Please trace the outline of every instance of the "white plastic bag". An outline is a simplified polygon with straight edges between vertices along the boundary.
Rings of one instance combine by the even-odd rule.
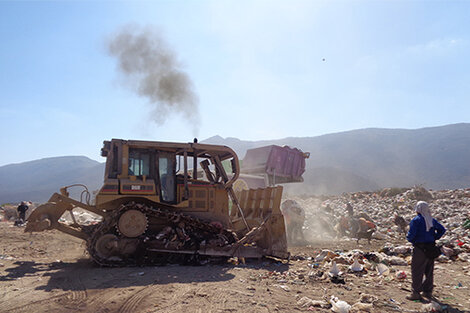
[[[384,264],[383,263],[379,263],[378,265],[377,263],[377,270],[379,274],[379,275],[384,276],[385,276],[389,275],[390,271],[388,267]]]
[[[332,263],[331,267],[329,271],[330,276],[337,276],[341,273],[335,261],[332,261]]]
[[[357,258],[354,258],[354,262],[350,267],[351,270],[355,272],[359,272],[363,270],[363,266],[359,263]]]
[[[332,296],[330,300],[330,302],[332,306],[332,311],[338,313],[349,313],[351,306],[347,302],[340,300],[336,297]]]

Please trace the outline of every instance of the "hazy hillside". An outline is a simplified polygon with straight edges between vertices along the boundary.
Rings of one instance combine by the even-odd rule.
[[[83,156],[69,156],[65,157],[58,157],[48,158],[17,164],[12,164],[0,167],[0,203],[13,202],[28,200],[39,202],[47,201],[54,192],[58,192],[60,187],[73,184],[80,183],[86,184],[91,191],[98,188],[102,184],[104,169],[104,164],[95,161]]]
[[[273,144],[294,146],[311,153],[307,163],[307,170],[304,176],[304,183],[286,184],[285,191],[290,194],[335,194],[365,190],[373,191],[385,187],[404,187],[421,184],[430,189],[453,189],[470,187],[470,124],[456,124],[415,130],[391,129],[364,129],[313,137],[293,138],[265,141],[243,141],[236,138],[223,138],[217,135],[201,142],[231,146],[242,159],[248,149]],[[22,200],[45,201],[62,186],[78,183],[85,183],[91,191],[100,187],[103,180],[104,163],[99,163],[84,157],[56,157],[0,167],[0,203],[21,201]]]
[[[470,124],[465,123],[413,130],[393,129],[363,129],[314,137],[290,138],[268,141],[246,142],[233,138],[224,139],[218,136],[207,139],[203,142],[210,143],[224,144],[233,147],[242,158],[247,149],[272,144],[293,146],[312,153],[307,162],[307,170],[304,185],[294,184],[290,187],[286,186],[287,190],[292,191],[293,187],[298,191],[306,189],[307,193],[337,193],[349,191],[372,190],[383,187],[402,186],[411,186],[415,184],[421,184],[430,189],[463,188],[470,187]]]

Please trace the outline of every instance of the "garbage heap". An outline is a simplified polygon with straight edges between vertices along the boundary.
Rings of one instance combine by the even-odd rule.
[[[404,240],[409,223],[416,214],[413,208],[418,201],[427,201],[430,205],[431,212],[436,219],[442,223],[447,230],[445,235],[436,243],[441,246],[442,255],[436,260],[440,262],[449,262],[457,260],[470,261],[470,189],[444,190],[439,191],[428,190],[419,186],[411,188],[389,188],[376,192],[360,192],[343,194],[339,196],[319,197],[298,197],[294,199],[305,209],[306,219],[303,231],[308,239],[323,238],[335,238],[343,240],[357,240],[353,238],[348,238],[337,231],[341,218],[348,215],[347,208],[348,202],[352,207],[356,217],[362,216],[370,220],[375,224],[376,228],[371,238],[383,241],[383,245],[381,258],[391,257],[390,262],[397,262],[401,259],[408,263],[411,252],[411,245]],[[396,222],[398,216],[405,221],[405,227],[400,227]]]

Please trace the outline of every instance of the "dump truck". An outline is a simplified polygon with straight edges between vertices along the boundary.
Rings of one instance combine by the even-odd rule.
[[[101,155],[106,158],[104,182],[92,202],[86,186],[79,201],[69,196],[69,186],[61,188],[59,193],[54,193],[48,201],[35,209],[28,218],[25,232],[36,232],[55,229],[84,240],[89,254],[96,263],[105,266],[120,266],[193,261],[205,261],[214,258],[251,258],[272,257],[284,259],[289,257],[287,245],[284,220],[280,210],[282,186],[259,188],[245,191],[243,198],[239,199],[233,188],[234,182],[238,179],[240,172],[239,160],[235,152],[227,146],[196,143],[180,143],[113,139],[102,144]],[[100,222],[90,225],[77,223],[73,211],[79,208],[101,216]],[[69,213],[74,223],[65,223],[61,217]],[[228,161],[230,165],[229,174],[224,166]],[[205,175],[197,175],[202,171]]]

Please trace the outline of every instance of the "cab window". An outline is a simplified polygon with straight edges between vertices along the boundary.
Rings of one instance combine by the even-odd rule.
[[[128,171],[129,175],[140,176],[144,175],[149,176],[150,170],[150,154],[148,151],[144,151],[135,149],[130,149],[129,154],[129,167]]]

